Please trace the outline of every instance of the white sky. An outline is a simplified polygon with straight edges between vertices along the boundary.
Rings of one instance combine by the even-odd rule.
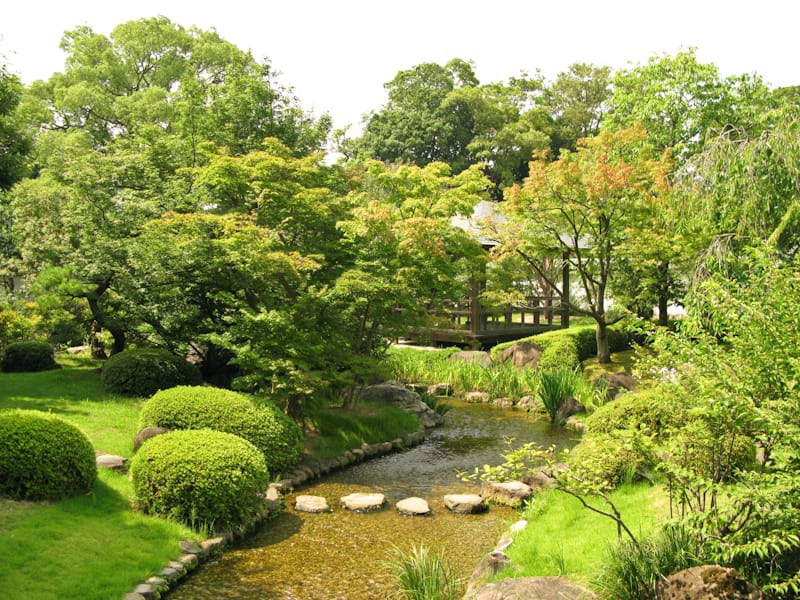
[[[0,54],[25,82],[46,78],[63,67],[64,56],[58,47],[62,32],[84,23],[107,35],[115,25],[128,20],[161,14],[185,26],[213,27],[227,40],[253,52],[256,58],[269,57],[274,67],[283,73],[281,80],[293,86],[304,106],[318,113],[328,111],[337,125],[358,124],[363,113],[379,107],[385,100],[383,86],[397,71],[425,61],[445,62],[454,56],[475,61],[480,81],[493,81],[539,68],[550,79],[573,62],[581,61],[621,68],[630,62],[644,62],[650,55],[696,46],[700,60],[717,63],[724,75],[757,71],[773,86],[800,84],[800,36],[798,32],[800,0],[548,0],[397,0],[393,2],[301,0],[264,1],[220,0],[215,1],[151,0],[54,1],[6,0],[0,12]]]

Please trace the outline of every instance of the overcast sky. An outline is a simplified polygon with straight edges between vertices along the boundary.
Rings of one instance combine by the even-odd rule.
[[[223,37],[260,57],[267,57],[282,74],[281,80],[293,87],[306,108],[333,115],[336,127],[359,122],[362,114],[381,105],[385,98],[383,85],[399,70],[426,61],[445,62],[454,56],[474,61],[480,81],[487,82],[538,69],[551,78],[573,62],[581,61],[621,68],[632,62],[642,62],[655,53],[673,53],[682,48],[697,47],[700,60],[717,63],[724,75],[757,71],[773,86],[800,84],[800,38],[798,34],[799,0],[578,0],[546,1],[540,0],[399,0],[392,2],[301,0],[264,1],[219,0],[215,2],[155,0],[58,1],[6,0],[0,12],[0,55],[25,82],[46,78],[63,67],[64,56],[58,47],[63,31],[84,23],[107,35],[119,22],[162,14],[185,26],[215,28]]]

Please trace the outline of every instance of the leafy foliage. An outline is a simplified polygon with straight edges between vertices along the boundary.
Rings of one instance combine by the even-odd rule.
[[[657,438],[666,436],[686,423],[688,416],[687,408],[681,402],[678,396],[666,386],[659,386],[622,394],[600,407],[586,419],[586,428],[593,433],[610,433],[617,430],[638,430],[646,434]]]
[[[0,496],[7,497],[17,500],[56,500],[66,497],[90,492],[97,475],[94,450],[85,435],[75,426],[57,417],[42,412],[17,410],[0,412]]]
[[[563,367],[558,369],[540,371],[538,395],[552,423],[556,423],[558,413],[567,398],[579,396],[578,392],[582,379],[581,372]]]
[[[407,600],[455,600],[462,597],[463,593],[464,583],[447,563],[442,552],[431,551],[427,546],[413,546],[409,553],[403,552],[397,548],[394,558],[388,565],[394,579],[395,585],[401,597]]]
[[[250,442],[264,454],[267,467],[270,471],[280,471],[297,463],[303,453],[303,437],[300,428],[272,402],[262,401],[256,406],[251,398],[229,390],[198,386],[178,386],[158,392],[143,405],[140,420],[140,427],[161,427],[173,430],[198,429],[211,429],[236,435]]]
[[[215,531],[247,530],[265,509],[262,494],[270,481],[262,453],[247,441],[232,434],[208,430],[197,431],[174,431],[149,440],[134,457],[131,463],[131,473],[135,495],[140,507],[144,512],[170,518],[189,525],[198,530],[205,528]]]
[[[55,361],[53,347],[46,342],[37,341],[14,342],[7,346],[2,357],[2,370],[8,372],[26,372],[47,370],[57,368],[58,366]]]
[[[166,389],[177,385],[196,384],[200,382],[200,374],[195,366],[165,350],[148,348],[140,348],[125,351],[113,356],[103,365],[102,374],[103,383],[114,392],[131,396],[149,396],[162,389]]]
[[[568,460],[573,475],[582,483],[599,487],[603,489],[612,489],[621,483],[633,481],[639,473],[653,464],[652,446],[646,437],[628,432],[616,432],[609,434],[591,434],[584,437],[579,445],[570,454]]]

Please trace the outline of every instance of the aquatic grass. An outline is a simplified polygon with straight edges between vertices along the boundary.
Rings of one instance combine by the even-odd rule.
[[[567,397],[578,397],[583,390],[583,378],[577,371],[569,368],[562,367],[557,369],[548,370],[540,372],[538,394],[550,418],[551,422],[555,423],[559,411]]]
[[[388,564],[399,598],[406,600],[456,600],[462,597],[464,590],[464,581],[456,575],[454,571],[445,560],[443,552],[430,550],[427,546],[415,546],[408,552],[404,552],[396,547],[393,559]]]

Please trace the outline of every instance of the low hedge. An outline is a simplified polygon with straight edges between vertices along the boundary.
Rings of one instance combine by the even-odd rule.
[[[55,361],[53,348],[50,344],[40,341],[13,342],[6,347],[2,361],[2,370],[6,372],[33,372],[54,369],[58,367]]]
[[[616,430],[639,430],[660,438],[684,424],[687,419],[686,409],[677,396],[666,387],[662,386],[625,393],[600,407],[586,419],[586,429],[592,433],[610,433]]]
[[[265,507],[262,494],[269,484],[269,477],[262,453],[248,441],[234,435],[217,431],[203,430],[199,431],[175,431],[150,439],[134,457],[130,466],[134,492],[139,506],[145,513],[159,515],[179,521],[197,529],[205,528],[215,531],[243,531],[254,524]]]
[[[123,351],[112,356],[104,365],[102,371],[102,380],[111,391],[128,396],[150,396],[159,390],[170,388],[179,385],[195,385],[201,382],[200,370],[182,358],[162,349],[144,348]]]
[[[236,435],[249,441],[263,453],[269,471],[280,471],[298,462],[303,453],[303,436],[300,427],[274,404],[269,401],[257,406],[248,396],[233,391],[210,387],[194,386],[180,386],[160,391],[144,404],[140,418],[140,428],[151,427],[161,427],[173,430],[194,429],[211,429]]]
[[[0,496],[7,497],[17,500],[56,500],[66,497],[89,492],[92,488],[97,475],[94,450],[86,436],[75,426],[60,418],[38,411],[10,410],[0,412]]]
[[[493,358],[497,360],[504,349],[521,341],[530,341],[542,347],[543,351],[539,363],[540,369],[575,368],[580,367],[582,362],[597,355],[596,326],[591,324],[577,326],[566,329],[551,331],[526,338],[497,345],[491,351]],[[622,324],[616,324],[608,327],[608,336],[610,352],[619,352],[629,349],[633,342],[644,342],[636,333],[630,331]]]
[[[653,464],[652,448],[645,438],[632,434],[615,432],[597,434],[591,433],[586,435],[570,454],[567,461],[573,473],[582,480],[597,484],[606,489],[611,489],[625,482],[633,481],[639,471]]]

